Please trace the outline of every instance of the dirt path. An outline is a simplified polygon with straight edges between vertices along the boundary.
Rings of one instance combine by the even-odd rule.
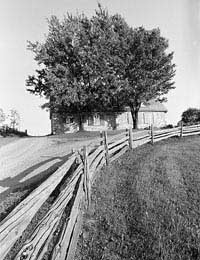
[[[67,159],[69,152],[70,154],[72,149],[80,149],[83,145],[87,145],[93,143],[98,142],[98,139],[94,140],[77,140],[73,141],[62,138],[62,139],[57,138],[43,137],[36,137],[34,138],[26,138],[15,140],[15,141],[4,146],[0,147],[0,194],[13,187],[20,183],[22,184],[28,180],[34,179],[37,175],[49,170],[50,171],[54,170]]]
[[[96,136],[85,136],[81,137],[72,135],[72,136],[33,137],[23,138],[19,138],[0,147],[0,198],[5,195],[11,192],[14,188],[22,186],[30,186],[38,180],[44,178],[49,175],[53,172],[61,165],[66,161],[73,148],[75,150],[82,148],[85,145],[89,146],[93,146],[100,143],[100,138]],[[140,132],[133,134],[136,136],[144,134],[144,132]]]

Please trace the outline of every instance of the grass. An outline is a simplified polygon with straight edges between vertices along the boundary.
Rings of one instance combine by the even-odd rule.
[[[103,169],[100,173],[93,186],[90,210],[85,214],[82,233],[79,239],[76,255],[76,260],[144,260],[195,260],[200,259],[200,220],[199,222],[200,211],[200,136],[179,139],[175,138],[157,143],[153,146],[149,144],[145,145],[125,154],[116,162],[109,167]]]
[[[100,131],[80,131],[73,133],[69,133],[58,135],[50,135],[49,138],[56,139],[56,138],[61,139],[59,140],[66,139],[72,141],[78,141],[83,140],[92,139],[100,137]],[[125,129],[122,129],[118,130],[108,130],[107,132],[108,136],[111,136],[119,134],[125,131]],[[145,130],[134,130],[134,132],[140,132]]]

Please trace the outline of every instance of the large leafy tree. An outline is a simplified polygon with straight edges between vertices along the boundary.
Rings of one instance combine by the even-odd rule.
[[[124,79],[124,83],[120,90],[120,95],[123,104],[130,107],[133,120],[133,124],[134,128],[137,128],[138,120],[138,112],[142,103],[146,103],[152,99],[156,99],[160,101],[165,101],[166,99],[165,95],[169,92],[168,91],[174,88],[174,82],[172,81],[175,74],[175,65],[172,61],[173,57],[173,53],[167,53],[168,41],[160,35],[160,29],[145,30],[142,26],[131,31],[127,37],[128,48],[124,49],[125,56],[124,65],[125,71],[123,75]]]
[[[45,96],[49,101],[45,105],[53,111],[65,116],[67,111],[69,113],[76,113],[79,117],[79,125],[81,130],[83,112],[91,112],[97,110],[113,110],[120,107],[119,97],[115,95],[116,91],[122,84],[122,80],[119,71],[123,69],[123,62],[119,59],[120,47],[120,41],[119,37],[121,24],[128,31],[128,26],[122,18],[118,15],[111,16],[99,6],[99,8],[91,19],[89,19],[83,15],[77,16],[67,15],[61,23],[56,17],[52,17],[49,21],[49,33],[44,43],[29,43],[28,48],[35,53],[35,59],[41,67],[37,71],[37,76],[29,76],[27,83],[30,92]]]
[[[29,47],[35,54],[35,59],[41,67],[37,71],[37,76],[29,76],[27,83],[30,92],[44,96],[49,100],[45,106],[49,107],[51,111],[56,112],[64,116],[68,113],[75,113],[79,115],[79,124],[81,129],[83,112],[102,111],[116,111],[128,105],[131,109],[134,127],[137,127],[138,112],[142,103],[154,98],[160,98],[173,88],[174,64],[172,64],[173,53],[167,53],[168,44],[167,40],[161,37],[159,29],[148,31],[143,28],[138,28],[134,30],[127,25],[123,18],[119,15],[110,15],[100,5],[94,16],[90,19],[83,15],[73,16],[68,14],[63,21],[59,21],[56,17],[52,17],[49,21],[49,33],[44,43],[29,43]]]

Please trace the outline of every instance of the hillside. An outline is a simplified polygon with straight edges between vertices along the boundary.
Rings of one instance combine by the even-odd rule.
[[[183,260],[190,259],[199,259],[200,254],[199,249],[199,234],[200,226],[199,222],[200,206],[199,200],[200,196],[200,177],[199,173],[200,165],[200,136],[186,138],[180,139],[172,138],[166,141],[161,141],[153,146],[148,144],[126,153],[116,162],[112,164],[109,168],[102,170],[92,190],[92,203],[90,211],[85,215],[83,228],[83,232],[79,240],[79,244],[76,257],[76,260],[82,260],[113,259],[117,260],[144,259],[148,260],[159,259],[172,260],[179,259]]]

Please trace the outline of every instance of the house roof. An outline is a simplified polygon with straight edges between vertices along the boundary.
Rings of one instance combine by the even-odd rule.
[[[165,112],[166,114],[167,110],[166,107],[163,105],[164,104],[158,101],[152,100],[150,101],[147,102],[149,103],[143,104],[141,106],[139,112]],[[130,109],[131,108],[127,107],[126,106],[125,111],[130,111]]]
[[[154,101],[150,101],[145,105],[144,103],[141,107],[139,111],[140,112],[167,112],[167,110],[163,103],[162,103],[158,101],[152,100]]]
[[[167,111],[167,110],[163,103],[159,102],[160,101],[150,100],[152,101],[148,101],[148,103],[144,104],[141,105],[139,112],[162,112],[166,113]],[[116,112],[130,111],[130,107],[125,107],[123,111],[116,110]],[[105,113],[106,111],[94,111],[94,113]],[[72,113],[66,113],[66,115],[72,115]],[[52,114],[50,112],[50,119],[52,118]],[[109,112],[107,111],[108,113],[112,113],[114,112]],[[86,111],[85,113],[87,114]]]

